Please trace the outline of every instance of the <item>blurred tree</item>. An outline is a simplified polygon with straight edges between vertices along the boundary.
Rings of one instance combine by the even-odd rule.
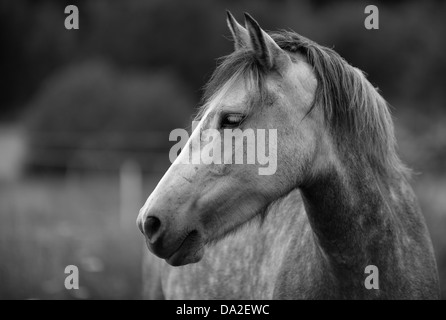
[[[146,168],[150,165],[151,153],[158,150],[167,155],[170,144],[168,139],[170,130],[190,126],[191,108],[194,103],[193,97],[184,91],[184,85],[174,76],[168,73],[160,73],[149,75],[120,73],[104,62],[93,61],[79,65],[75,65],[63,70],[46,81],[33,103],[33,107],[27,115],[27,124],[30,140],[29,167],[33,170],[48,170],[64,171],[72,164],[82,167],[94,165],[98,169],[115,169],[126,159],[133,158]]]

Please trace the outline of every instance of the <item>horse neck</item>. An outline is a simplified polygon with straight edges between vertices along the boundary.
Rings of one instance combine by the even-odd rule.
[[[319,245],[335,271],[338,278],[343,278],[347,286],[356,276],[364,278],[364,267],[370,264],[376,265],[382,270],[390,263],[398,263],[395,256],[397,239],[401,232],[401,228],[406,229],[399,221],[402,211],[409,211],[405,216],[417,219],[418,211],[413,194],[402,173],[394,172],[389,176],[379,174],[366,160],[347,152],[340,165],[334,166],[327,172],[318,176],[308,185],[301,188],[302,197],[310,223]]]

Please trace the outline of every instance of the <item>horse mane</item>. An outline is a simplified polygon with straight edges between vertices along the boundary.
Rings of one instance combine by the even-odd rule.
[[[307,61],[312,67],[318,82],[313,103],[308,113],[318,106],[323,108],[324,117],[333,135],[337,140],[338,145],[349,143],[354,144],[355,149],[367,157],[373,167],[383,174],[390,175],[396,171],[408,176],[409,172],[397,156],[393,122],[387,103],[384,99],[366,78],[363,72],[347,63],[338,53],[331,49],[320,45],[294,32],[288,31],[281,31],[269,34],[281,48],[289,53],[300,53],[307,57]],[[205,87],[202,106],[199,110],[197,118],[201,118],[208,107],[208,104],[224,85],[241,76],[259,89],[260,94],[265,90],[263,85],[266,74],[251,50],[237,50],[227,56],[223,57]]]

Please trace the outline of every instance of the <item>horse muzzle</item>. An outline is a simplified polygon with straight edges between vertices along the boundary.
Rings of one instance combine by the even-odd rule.
[[[147,246],[150,251],[159,257],[166,260],[166,262],[173,266],[179,266],[198,262],[202,259],[204,252],[204,243],[203,238],[199,231],[194,229],[191,231],[184,232],[174,230],[174,228],[169,228],[166,223],[155,215],[140,214],[137,220],[138,227],[145,237]]]

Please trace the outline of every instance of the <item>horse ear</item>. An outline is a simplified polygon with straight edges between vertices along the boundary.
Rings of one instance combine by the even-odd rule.
[[[250,44],[256,55],[259,62],[268,70],[275,68],[278,69],[283,68],[283,65],[289,61],[291,61],[287,53],[279,47],[275,41],[264,31],[260,27],[256,20],[255,20],[247,13],[245,13],[245,20],[246,28],[248,31],[250,40]]]
[[[229,29],[230,29],[232,36],[234,40],[234,44],[235,50],[239,50],[248,46],[249,42],[249,35],[247,30],[242,26],[238,23],[231,13],[227,9],[226,14],[227,12],[227,24]]]

